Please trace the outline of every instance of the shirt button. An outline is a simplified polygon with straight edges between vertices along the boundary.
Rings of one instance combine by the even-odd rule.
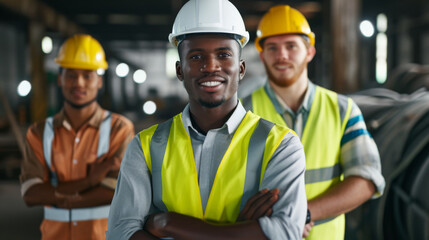
[[[73,164],[77,164],[78,162],[75,158],[73,161]]]
[[[79,143],[80,139],[79,138],[75,138],[75,143]]]
[[[75,220],[73,223],[74,226],[77,226],[77,222]]]

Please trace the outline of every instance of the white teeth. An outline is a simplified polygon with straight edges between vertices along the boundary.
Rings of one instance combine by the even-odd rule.
[[[201,85],[211,87],[217,86],[221,84],[221,82],[215,81],[208,81],[210,82],[205,82],[201,83]]]
[[[277,65],[276,67],[279,69],[286,69],[289,67],[285,65]]]

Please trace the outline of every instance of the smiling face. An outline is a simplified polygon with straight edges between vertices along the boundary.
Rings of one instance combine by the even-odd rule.
[[[81,108],[87,106],[95,101],[99,90],[102,86],[102,80],[100,76],[93,70],[74,69],[70,69],[64,68],[58,78],[58,84],[61,88],[64,97],[66,102],[70,105],[75,108]]]
[[[260,57],[264,64],[269,80],[276,85],[282,87],[288,87],[300,80],[303,81],[307,81],[307,65],[312,59],[314,57],[315,51],[314,47],[308,44],[305,44],[303,37],[296,35],[280,35],[266,38],[263,43],[263,50],[260,54]]]
[[[245,66],[244,61],[240,60],[240,47],[236,40],[221,35],[211,34],[205,35],[197,35],[186,38],[179,46],[180,58],[180,62],[176,62],[176,69],[177,77],[182,81],[189,96],[190,107],[216,108],[222,106],[229,108],[237,106],[237,94],[239,80],[243,78],[245,71]]]

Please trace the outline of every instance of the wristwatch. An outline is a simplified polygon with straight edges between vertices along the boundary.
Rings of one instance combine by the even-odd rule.
[[[311,214],[309,209],[307,209],[307,213],[306,220],[305,224],[307,224],[311,222]]]

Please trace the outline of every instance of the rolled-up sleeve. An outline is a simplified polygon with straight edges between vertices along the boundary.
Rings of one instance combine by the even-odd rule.
[[[137,231],[142,229],[146,218],[150,214],[152,194],[150,173],[147,166],[141,146],[139,135],[136,135],[132,140],[128,146],[123,159],[121,165],[114,197],[111,206],[108,221],[108,230],[106,233],[108,240],[113,240],[128,239]]]
[[[260,226],[265,234],[269,239],[301,239],[302,234],[305,223],[307,208],[307,202],[305,190],[304,176],[305,170],[305,156],[302,145],[298,137],[291,133],[288,133],[273,155],[268,164],[262,181],[260,189],[266,188],[271,189],[278,188],[280,191],[278,200],[273,207],[273,214],[269,217],[263,217],[259,219]]]
[[[344,177],[354,176],[358,176],[372,181],[376,189],[376,190],[372,198],[376,198],[382,195],[385,187],[385,180],[381,173],[381,162],[379,153],[375,141],[369,133],[367,129],[361,112],[358,106],[353,102],[353,107],[351,112],[350,119],[348,120],[341,144],[341,161],[344,171]]]
[[[28,189],[37,184],[49,181],[49,170],[46,165],[43,152],[43,145],[42,140],[43,128],[44,122],[42,123],[33,123],[27,131],[25,145],[25,151],[23,155],[23,159],[21,163],[21,172],[20,176],[21,188],[21,195],[24,196]]]

